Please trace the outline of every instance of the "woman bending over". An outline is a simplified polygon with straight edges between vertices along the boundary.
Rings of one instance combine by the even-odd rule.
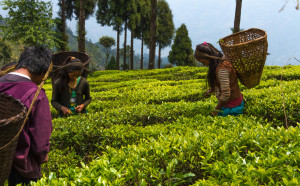
[[[243,114],[244,107],[244,103],[243,96],[240,90],[237,77],[236,71],[231,63],[224,58],[222,53],[213,46],[212,44],[204,42],[203,44],[197,45],[194,56],[200,62],[205,66],[209,66],[208,75],[207,73],[207,78],[209,89],[206,93],[205,96],[213,92],[214,92],[218,100],[218,104],[215,108],[215,111],[210,114],[215,115],[223,116],[232,115],[236,115]]]
[[[89,85],[88,81],[85,78],[81,77],[81,74],[85,68],[82,62],[78,59],[74,57],[69,57],[64,63],[59,71],[53,86],[52,98],[51,103],[54,108],[59,111],[60,116],[62,116],[80,113],[86,113],[86,108],[91,101]]]

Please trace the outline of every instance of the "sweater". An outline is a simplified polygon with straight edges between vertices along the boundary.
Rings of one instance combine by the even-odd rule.
[[[69,87],[64,91],[60,91],[59,89],[60,79],[58,79],[54,82],[53,87],[53,89],[51,103],[54,108],[58,111],[59,111],[60,115],[63,116],[63,114],[61,110],[62,106],[67,107],[70,105],[71,91],[69,91]],[[82,104],[86,107],[82,110],[82,114],[86,112],[86,108],[90,103],[91,101],[89,84],[87,80],[86,79],[81,77],[80,81],[79,82],[74,89],[76,93],[76,99],[77,105],[80,105]]]

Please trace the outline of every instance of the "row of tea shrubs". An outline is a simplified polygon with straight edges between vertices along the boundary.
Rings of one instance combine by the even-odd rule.
[[[252,89],[247,89],[241,86],[246,102],[246,107],[244,116],[222,118],[209,116],[217,102],[214,95],[204,100],[205,80],[206,68],[181,67],[159,70],[141,70],[124,72],[112,71],[94,72],[88,79],[90,83],[93,100],[89,106],[87,115],[73,116],[66,118],[57,118],[57,112],[52,108],[54,130],[51,139],[51,149],[49,162],[43,166],[44,176],[36,185],[184,185],[188,184],[201,185],[227,185],[234,184],[257,185],[263,184],[272,185],[276,184],[295,185],[299,183],[299,153],[300,147],[299,142],[300,98],[300,68],[296,66],[282,67],[265,67],[260,85]],[[50,83],[45,86],[47,95],[51,99],[51,87]],[[289,129],[285,129],[287,118]]]

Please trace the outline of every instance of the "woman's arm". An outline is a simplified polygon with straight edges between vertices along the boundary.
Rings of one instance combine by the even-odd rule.
[[[88,81],[85,81],[85,85],[83,90],[83,94],[85,97],[83,104],[85,108],[90,104],[91,100],[90,94],[90,90]]]
[[[56,110],[61,111],[61,110],[63,106],[63,104],[62,106],[59,102],[59,82],[56,81],[53,85],[52,90],[53,88],[52,93],[51,105],[56,109]]]
[[[219,69],[217,72],[217,76],[219,80],[220,84],[221,93],[220,96],[219,101],[216,107],[215,108],[216,110],[220,110],[222,107],[226,105],[226,104],[230,99],[230,91],[231,93],[230,84],[230,74],[229,70],[225,69]]]

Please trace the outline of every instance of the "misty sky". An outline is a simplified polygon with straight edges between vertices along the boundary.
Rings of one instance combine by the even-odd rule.
[[[242,7],[241,28],[245,29],[254,28],[259,28],[267,31],[269,46],[269,54],[266,64],[269,65],[284,65],[290,57],[296,57],[300,59],[300,48],[298,45],[300,42],[300,11],[295,10],[296,0],[290,0],[283,12],[278,13],[287,0],[244,0]],[[193,50],[197,44],[205,41],[213,44],[218,48],[220,48],[217,43],[219,39],[231,34],[230,28],[233,27],[235,8],[235,0],[167,0],[171,9],[172,9],[175,26],[177,29],[182,23],[186,24],[189,31],[189,35],[192,41]],[[101,36],[107,35],[116,38],[116,32],[108,27],[101,27],[101,25],[97,24],[95,18],[93,17],[86,21],[87,37],[93,42],[97,42]],[[75,34],[76,25],[76,21],[74,20],[67,23]],[[135,39],[135,49],[136,53],[140,53],[140,41]],[[57,4],[57,0],[53,0],[52,2],[54,6],[53,11],[55,16],[58,9]],[[170,49],[170,47],[163,50],[163,56],[167,56]],[[293,64],[299,64],[298,62],[290,61]],[[5,15],[4,11],[0,11],[0,14]],[[144,51],[148,54],[148,48]],[[122,36],[121,43],[123,40]]]

